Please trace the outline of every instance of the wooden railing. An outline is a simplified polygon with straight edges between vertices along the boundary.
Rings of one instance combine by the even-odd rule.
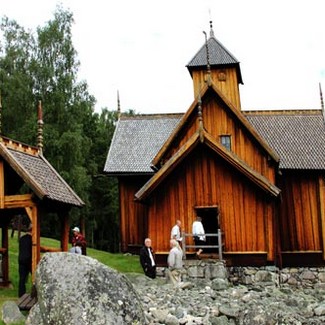
[[[219,260],[222,260],[222,249],[223,245],[222,240],[222,233],[220,229],[218,229],[217,233],[207,233],[203,235],[206,237],[217,237],[217,245],[192,245],[186,244],[186,238],[189,237],[193,239],[194,235],[190,233],[182,233],[182,246],[184,259],[186,259],[186,253],[189,253],[188,249],[194,248],[197,249],[199,248],[204,249],[210,248],[214,249],[215,248],[217,253],[218,253]]]

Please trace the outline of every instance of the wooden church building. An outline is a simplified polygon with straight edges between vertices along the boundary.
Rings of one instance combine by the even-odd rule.
[[[18,216],[25,216],[32,224],[32,275],[33,277],[42,252],[51,251],[68,251],[70,229],[69,222],[69,213],[72,207],[76,207],[81,208],[85,204],[46,159],[43,154],[43,123],[41,102],[39,103],[38,112],[38,146],[32,146],[0,135],[0,214],[1,242],[0,253],[1,257],[0,282],[0,286],[6,286],[10,284],[9,253],[9,239],[8,232],[14,218]],[[49,212],[58,216],[59,223],[54,227],[59,227],[61,232],[60,246],[56,248],[49,248],[41,245],[41,223]]]
[[[325,127],[323,110],[243,111],[241,107],[239,84],[243,83],[239,61],[215,38],[211,24],[210,36],[186,66],[193,80],[194,92],[194,101],[184,114],[160,114],[127,116],[121,115],[116,126],[104,169],[107,174],[118,178],[119,186],[121,250],[135,252],[142,246],[145,238],[150,236],[154,250],[158,253],[165,253],[169,251],[170,230],[178,218],[182,223],[182,232],[191,233],[193,222],[197,215],[201,216],[206,233],[217,233],[218,228],[222,231],[223,257],[229,265],[277,265],[281,266],[296,265],[323,265],[325,260]]]

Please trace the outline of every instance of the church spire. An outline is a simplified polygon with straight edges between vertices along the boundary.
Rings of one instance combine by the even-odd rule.
[[[225,46],[218,40],[214,36],[212,21],[211,19],[209,23],[210,31],[210,37],[205,31],[205,42],[199,50],[187,65],[188,69],[193,81],[194,93],[194,98],[196,98],[201,90],[200,86],[206,83],[209,85],[213,84],[219,88],[223,93],[232,103],[237,108],[240,110],[241,106],[240,101],[239,84],[243,84],[239,62]]]

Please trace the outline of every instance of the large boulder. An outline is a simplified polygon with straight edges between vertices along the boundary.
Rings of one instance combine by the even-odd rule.
[[[53,324],[59,325],[72,324],[84,325],[89,324],[145,324],[143,308],[139,297],[131,283],[125,276],[89,257],[81,255],[68,253],[47,253],[42,258],[37,268],[35,278],[38,297],[38,302],[30,311],[26,324],[34,325]]]

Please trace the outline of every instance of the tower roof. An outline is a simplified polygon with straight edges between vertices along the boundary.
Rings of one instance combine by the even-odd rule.
[[[193,70],[199,69],[203,67],[207,67],[208,63],[206,58],[209,57],[209,64],[211,68],[216,67],[235,66],[237,71],[238,77],[238,82],[243,84],[239,63],[239,62],[231,52],[220,42],[215,38],[214,33],[212,27],[211,27],[209,40],[207,40],[207,44],[203,44],[199,50],[186,66],[188,69],[191,75]],[[207,54],[207,47],[209,52],[207,56]]]

